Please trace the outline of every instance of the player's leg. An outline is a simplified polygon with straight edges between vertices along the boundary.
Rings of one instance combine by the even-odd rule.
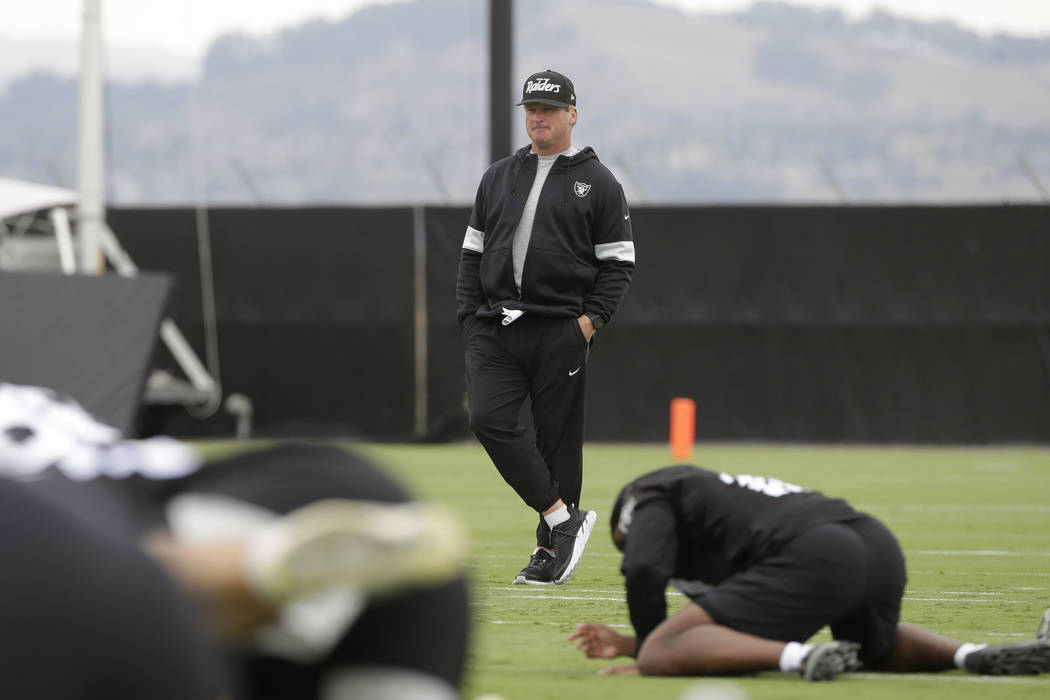
[[[785,545],[780,552],[696,596],[697,611],[688,605],[677,623],[673,617],[658,627],[643,644],[638,660],[642,672],[716,674],[775,669],[799,673],[808,680],[829,680],[856,665],[856,644],[842,641],[813,645],[804,643],[834,617],[852,609],[860,595],[867,572],[856,534],[840,524],[831,523],[812,528]]]
[[[888,656],[878,662],[868,665],[879,670],[899,672],[914,672],[947,670],[955,667],[953,660],[955,652],[960,648],[961,642],[944,637],[925,628],[907,623],[899,623],[893,647]]]
[[[948,670],[958,668],[972,673],[984,675],[1031,675],[1050,672],[1050,644],[1044,641],[1036,640],[995,645],[964,643],[940,635],[920,626],[902,623],[899,628],[896,643],[890,654],[879,667],[882,671],[913,672]]]
[[[565,583],[572,575],[580,561],[597,517],[597,513],[579,508],[582,489],[586,367],[588,347],[576,319],[543,319],[537,326],[538,337],[528,365],[532,390],[532,410],[537,446],[558,487],[565,510],[558,514],[541,517],[537,532],[538,543],[547,538],[555,552],[554,583]]]
[[[520,423],[520,411],[532,387],[528,366],[542,350],[542,329],[547,321],[527,315],[506,327],[494,322],[476,322],[470,325],[465,340],[470,423],[473,431],[504,479],[526,504],[539,514],[536,543],[528,562],[512,580],[515,584],[552,585],[558,576],[558,562],[544,516],[562,505],[557,481],[537,447],[535,435]]]
[[[582,486],[586,383],[588,347],[576,319],[552,319],[544,322],[542,339],[535,348],[535,358],[529,369],[532,388],[532,411],[536,434],[536,445],[558,484],[560,497],[567,504],[580,507]]]
[[[866,578],[864,595],[856,607],[844,616],[833,619],[830,624],[833,636],[861,643],[860,656],[866,667],[885,671],[904,672],[938,671],[959,668],[975,673],[992,675],[1037,673],[1050,669],[1050,645],[1036,641],[991,646],[962,643],[913,624],[899,622],[901,600],[906,579],[904,560],[897,541],[887,527],[875,518],[866,518],[848,523],[862,542],[869,574]]]
[[[797,672],[807,680],[814,681],[832,680],[840,674],[857,667],[856,644],[836,641],[813,645],[804,645],[765,638],[741,632],[717,623],[699,605],[689,604],[656,628],[644,642],[637,658],[638,670],[644,675],[668,676],[683,675],[734,675],[769,670],[784,670]]]
[[[534,436],[520,423],[520,410],[530,390],[528,376],[509,344],[519,343],[523,335],[529,332],[533,324],[527,315],[509,327],[503,327],[494,321],[479,321],[472,324],[465,341],[465,351],[470,427],[504,479],[528,506],[541,513],[559,499],[558,487],[536,447]]]
[[[637,657],[638,670],[644,675],[729,675],[778,668],[778,662],[785,643],[740,632],[716,623],[703,608],[695,604],[688,604],[655,628],[642,645]]]

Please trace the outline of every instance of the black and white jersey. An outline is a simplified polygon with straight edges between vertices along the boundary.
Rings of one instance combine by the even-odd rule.
[[[671,466],[646,474],[625,487],[619,507],[619,527],[626,533],[622,566],[632,620],[640,640],[667,615],[664,594],[669,579],[676,578],[716,585],[773,553],[802,532],[823,523],[849,521],[863,516],[844,501],[773,478],[711,471],[693,466]]]
[[[73,399],[42,387],[0,383],[0,476],[14,480],[92,525],[131,538],[163,524],[163,505],[176,482],[198,471],[202,462],[199,453],[190,446],[168,437],[157,437],[144,440],[126,440],[118,429],[100,422]]]
[[[169,502],[179,494],[205,493],[247,503],[280,515],[323,498],[347,498],[401,503],[410,499],[408,492],[381,469],[348,450],[317,445],[289,444],[250,450],[208,462],[206,469],[201,455],[192,446],[168,437],[156,437],[145,440],[124,440],[119,430],[100,422],[75,401],[45,388],[0,383],[0,475],[23,483],[28,488],[87,521],[132,538],[167,524]]]
[[[140,441],[124,440],[120,430],[99,421],[73,399],[46,388],[0,383],[0,474],[21,480],[34,480],[53,468],[71,480],[86,481],[102,477],[122,479],[138,473],[152,479],[176,478],[196,470],[200,464],[198,454],[186,445],[165,436]]]

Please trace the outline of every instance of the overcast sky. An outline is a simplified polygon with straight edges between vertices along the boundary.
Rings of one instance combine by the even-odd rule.
[[[239,31],[259,36],[314,18],[341,19],[364,5],[407,1],[403,0],[101,0],[103,33],[107,49],[107,72],[114,79],[157,78],[184,79],[194,72],[208,44],[224,32]],[[0,90],[9,79],[35,67],[73,74],[77,63],[79,39],[83,0],[0,0]],[[1027,36],[1050,36],[1050,0],[789,0],[797,4],[841,9],[851,19],[863,18],[878,6],[901,16],[925,20],[949,20],[979,33],[990,34],[1000,31]],[[749,6],[754,0],[650,0],[692,12],[728,12]]]
[[[199,54],[216,35],[233,30],[262,35],[313,17],[339,19],[363,5],[400,0],[101,0],[104,31],[107,41],[146,44],[185,54]],[[950,19],[963,26],[986,33],[1003,30],[1026,35],[1050,35],[1050,0],[793,0],[796,4],[839,8],[852,17],[862,17],[875,7],[883,7],[897,14],[922,19]],[[82,0],[0,0],[0,35],[18,38],[41,37],[75,37],[79,35]],[[652,0],[692,11],[721,12],[749,6],[752,0]]]

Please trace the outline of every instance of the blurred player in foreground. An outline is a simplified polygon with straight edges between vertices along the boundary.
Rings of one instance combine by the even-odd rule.
[[[157,563],[131,543],[83,525],[78,519],[14,481],[0,479],[0,561],[4,562],[0,587],[4,602],[0,606],[0,654],[5,668],[0,677],[0,697],[39,700],[143,700],[215,700],[221,690],[221,677],[218,661],[197,611]]]
[[[605,673],[655,675],[731,675],[777,669],[797,673],[809,681],[829,680],[856,668],[903,672],[938,671],[958,668],[976,674],[1001,675],[1050,673],[1050,644],[1046,640],[1047,615],[1034,641],[989,646],[954,641],[918,626],[898,621],[906,579],[904,556],[894,535],[876,518],[856,511],[846,502],[775,479],[708,471],[695,466],[673,466],[651,472],[625,485],[615,501],[610,524],[614,543],[624,553],[622,567],[634,636],[620,634],[604,624],[583,623],[568,638],[590,658],[636,657],[636,664],[608,668]],[[665,589],[673,582],[693,601],[667,619]],[[827,624],[834,640],[812,645],[805,642]]]
[[[463,671],[468,631],[467,586],[463,573],[467,543],[461,522],[439,506],[412,502],[404,489],[369,461],[338,447],[292,444],[253,449],[203,465],[193,448],[168,438],[129,441],[85,412],[78,404],[44,389],[0,383],[0,474],[66,513],[86,529],[143,549],[164,565],[221,640],[227,671],[223,687],[229,697],[256,700],[271,698],[335,700],[348,697],[455,699]],[[125,663],[138,663],[134,648],[128,648]]]

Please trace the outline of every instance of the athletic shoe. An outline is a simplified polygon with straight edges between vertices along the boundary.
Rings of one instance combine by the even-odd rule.
[[[556,559],[550,552],[538,546],[531,555],[529,563],[517,575],[511,584],[544,585],[550,585],[554,583],[554,574]]]
[[[1050,643],[1043,641],[1032,641],[988,646],[967,655],[963,661],[965,669],[972,673],[984,675],[1032,675],[1050,671]]]
[[[578,565],[596,521],[597,514],[593,511],[581,511],[573,507],[568,507],[570,518],[566,521],[552,528],[551,533],[552,544],[555,550],[556,566],[554,572],[554,584],[565,584],[570,579]]]
[[[1043,614],[1036,631],[1035,638],[1040,641],[1046,642],[1050,642],[1050,609],[1047,609]]]
[[[860,645],[856,643],[837,640],[817,644],[803,657],[799,673],[807,681],[832,681],[842,673],[854,670],[859,666],[859,662],[857,653]]]
[[[337,586],[349,586],[365,595],[380,596],[406,588],[442,582],[460,576],[467,560],[467,535],[462,522],[447,509],[435,504],[411,503],[396,504],[338,499],[332,499],[313,503],[265,525],[251,537],[246,558],[246,571],[249,582],[264,599],[279,604]]]

